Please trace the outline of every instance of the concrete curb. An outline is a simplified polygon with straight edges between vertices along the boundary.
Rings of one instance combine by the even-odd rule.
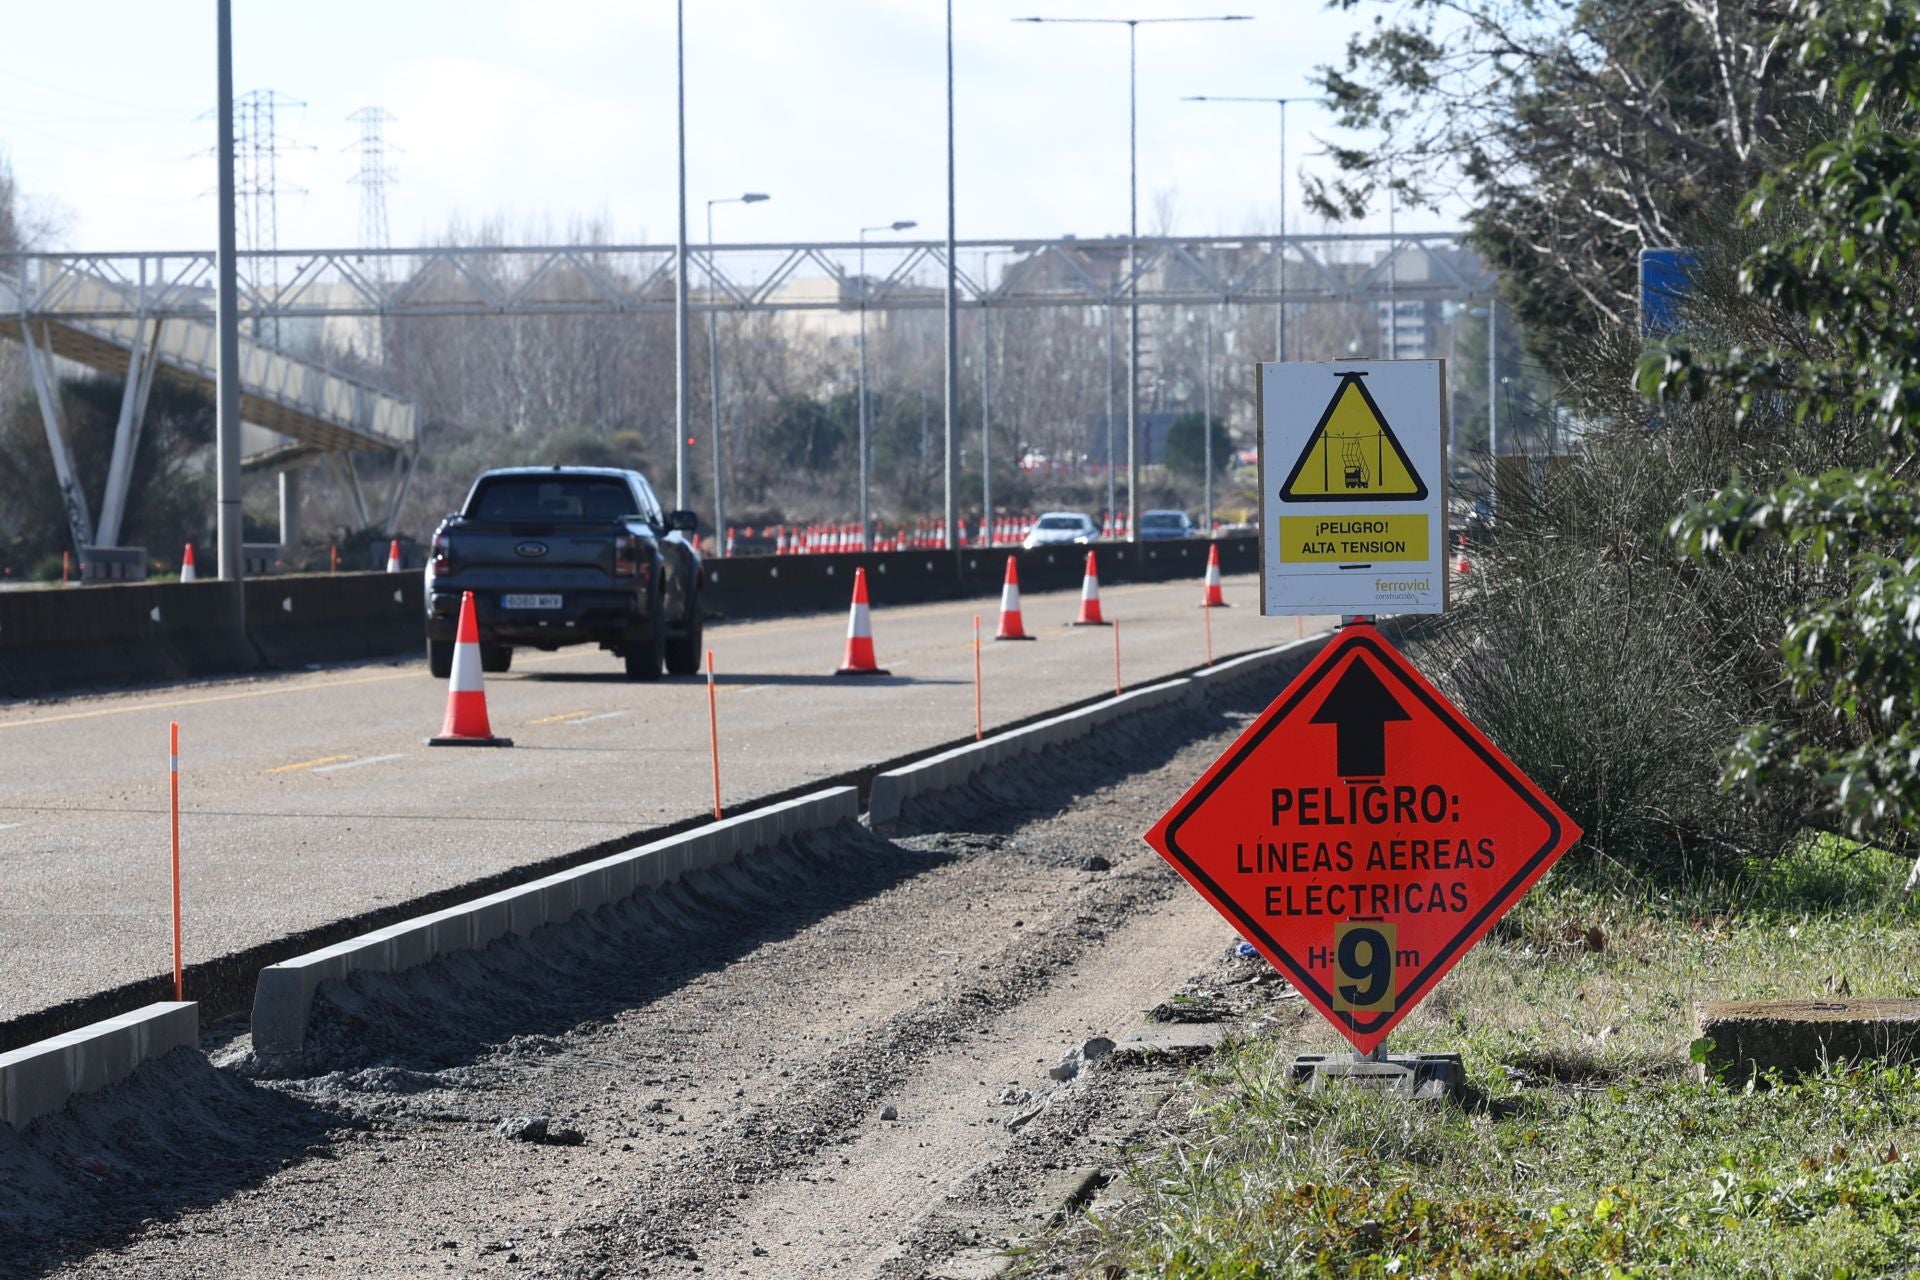
[[[1232,684],[1267,673],[1272,667],[1292,662],[1303,664],[1331,638],[1331,633],[1324,633],[1227,661],[1200,673],[1121,694],[1100,703],[987,738],[875,776],[869,793],[868,820],[876,829],[899,820],[904,805],[913,798],[960,785],[979,772],[1014,758],[1089,735],[1095,728],[1126,716],[1175,703],[1200,704],[1223,695]]]
[[[194,1002],[162,1002],[0,1055],[0,1121],[20,1131],[35,1119],[61,1109],[73,1096],[97,1091],[129,1077],[142,1063],[182,1046],[197,1046],[199,1033],[198,1004]]]
[[[790,836],[858,818],[857,789],[841,786],[744,813],[459,905],[383,928],[260,970],[251,1020],[254,1052],[264,1058],[301,1053],[314,994],[321,983],[360,972],[393,974],[461,950],[478,950],[505,936],[528,936],[537,929],[677,880],[690,872],[728,864]]]

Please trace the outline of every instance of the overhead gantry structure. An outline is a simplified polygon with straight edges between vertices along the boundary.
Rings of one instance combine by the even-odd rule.
[[[212,305],[217,260],[211,251],[0,255],[0,332],[25,341],[77,540],[117,536],[141,405],[156,373],[211,389],[216,372]],[[1495,277],[1454,231],[1246,236],[968,240],[955,243],[956,287],[962,309],[1244,307],[1485,300],[1494,294]],[[258,333],[281,321],[360,318],[370,327],[417,317],[674,314],[674,247],[654,245],[573,245],[294,250],[240,253],[239,319]],[[853,241],[690,246],[688,309],[738,313],[937,310],[944,306],[946,241]],[[395,475],[410,479],[418,450],[418,414],[413,402],[351,373],[242,337],[243,418],[284,438],[249,461],[255,467],[279,467],[325,456],[336,465],[365,514],[351,460],[354,451],[399,453],[408,461]],[[65,453],[56,400],[50,393],[49,354],[129,377],[100,529],[91,529]],[[398,477],[385,517],[391,528],[407,486]],[[854,267],[863,247],[868,270]]]

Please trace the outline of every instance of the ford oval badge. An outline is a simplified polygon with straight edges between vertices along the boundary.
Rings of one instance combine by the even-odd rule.
[[[548,551],[547,545],[541,542],[533,541],[526,541],[518,544],[515,549],[518,555],[527,558],[537,558],[545,556]]]

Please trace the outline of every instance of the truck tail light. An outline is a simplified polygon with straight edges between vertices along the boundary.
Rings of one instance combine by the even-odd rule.
[[[615,555],[613,572],[615,577],[633,577],[639,573],[638,554],[638,540],[630,533],[622,533],[615,536]]]
[[[430,573],[436,577],[452,574],[453,566],[450,557],[450,539],[446,533],[437,533],[434,538],[430,563]]]

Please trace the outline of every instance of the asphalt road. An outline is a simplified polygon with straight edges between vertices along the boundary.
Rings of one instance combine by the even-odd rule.
[[[168,970],[167,722],[180,722],[185,953],[190,963],[711,810],[706,684],[702,678],[633,685],[610,655],[582,648],[554,654],[517,653],[513,672],[486,680],[493,730],[516,741],[512,750],[428,749],[422,739],[440,729],[446,694],[422,660],[0,708],[0,1021]],[[967,736],[973,731],[971,617],[991,636],[996,618],[992,601],[874,609],[876,649],[890,679],[836,679],[845,618],[813,617],[713,626],[706,637],[716,660],[723,804],[732,804]],[[1105,587],[1105,616],[1119,621],[1123,679],[1131,685],[1203,662],[1208,619],[1217,657],[1292,640],[1300,625],[1259,616],[1254,578],[1227,579],[1228,610],[1198,610],[1198,582]],[[1112,689],[1112,630],[1069,628],[1078,593],[1027,594],[1024,617],[1036,643],[983,644],[984,719],[988,729]]]

